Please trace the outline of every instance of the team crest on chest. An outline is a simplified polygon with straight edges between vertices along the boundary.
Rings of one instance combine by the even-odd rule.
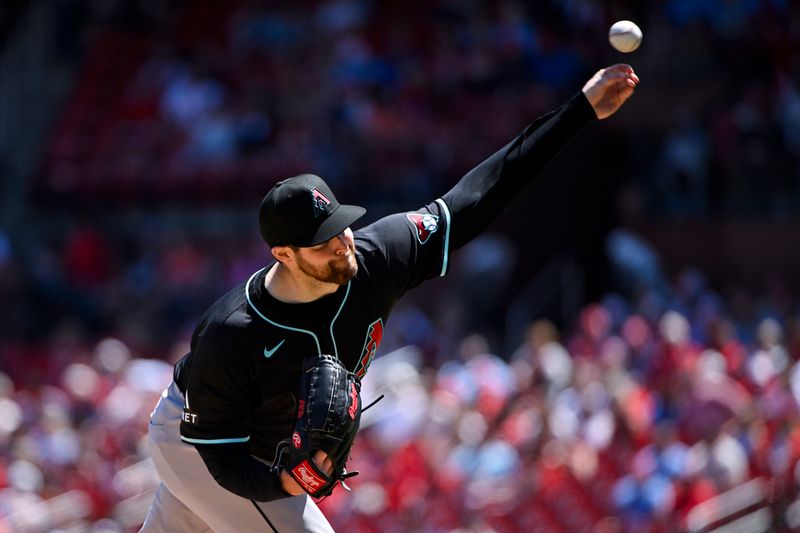
[[[430,236],[438,230],[439,224],[439,217],[435,215],[416,213],[407,213],[406,215],[408,219],[412,224],[416,230],[416,235],[419,242],[423,244],[428,240]]]
[[[356,369],[355,374],[360,378],[364,376],[374,357],[383,335],[383,322],[380,318],[368,326],[364,345]]]

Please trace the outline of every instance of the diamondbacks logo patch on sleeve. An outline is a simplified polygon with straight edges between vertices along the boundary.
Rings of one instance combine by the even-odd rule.
[[[331,201],[317,189],[313,188],[311,192],[313,200],[314,212],[314,216],[315,218],[324,213],[328,211]]]
[[[438,230],[439,226],[439,217],[435,215],[416,213],[407,213],[406,216],[416,230],[416,235],[419,242],[423,244],[428,240],[430,236]]]

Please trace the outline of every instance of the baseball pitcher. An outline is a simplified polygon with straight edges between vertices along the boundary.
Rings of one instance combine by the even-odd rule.
[[[271,262],[211,305],[193,332],[190,352],[175,365],[174,380],[162,395],[151,416],[148,435],[152,458],[161,481],[142,532],[329,532],[333,530],[314,502],[348,480],[347,460],[361,415],[360,382],[373,360],[393,305],[401,296],[424,281],[447,273],[450,254],[476,236],[529,187],[541,170],[585,124],[613,115],[632,94],[639,80],[630,65],[619,64],[598,71],[568,103],[532,122],[512,141],[466,174],[450,191],[416,211],[390,215],[354,232],[350,228],[365,212],[364,208],[340,203],[320,176],[305,174],[279,182],[263,197],[258,214],[261,234],[272,254]]]

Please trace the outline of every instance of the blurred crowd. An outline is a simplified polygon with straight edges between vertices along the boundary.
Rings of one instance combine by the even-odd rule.
[[[645,213],[669,216],[757,213],[779,215],[798,212],[799,113],[797,3],[776,1],[606,3],[551,1],[381,3],[347,0],[290,3],[261,0],[92,3],[74,0],[57,2],[63,49],[85,48],[76,86],[55,125],[41,174],[32,187],[31,223],[0,231],[0,296],[11,304],[1,308],[0,337],[43,339],[67,323],[95,334],[110,331],[157,353],[195,318],[198,310],[262,261],[252,221],[257,201],[274,180],[308,170],[323,175],[343,199],[367,207],[370,218],[423,205],[443,192],[460,175],[515,134],[526,121],[562,101],[598,66],[629,58],[645,81],[626,111],[603,128],[614,142],[585,142],[573,172],[588,177],[565,203],[582,212],[579,195],[598,192],[590,182],[605,181],[607,189],[619,186],[620,176],[628,176],[642,194]],[[607,22],[622,17],[637,20],[645,30],[645,45],[630,58],[613,53],[605,41]],[[613,217],[612,206],[594,207],[588,216]],[[228,219],[209,214],[221,207],[228,209]],[[596,164],[610,163],[600,176]],[[584,226],[604,226],[587,218]]]
[[[362,472],[349,483],[353,492],[339,490],[321,504],[336,529],[379,532],[432,531],[695,531],[761,510],[764,530],[785,531],[800,529],[796,501],[800,487],[800,317],[796,308],[785,314],[769,298],[744,308],[721,298],[696,271],[687,270],[666,290],[643,291],[637,299],[613,293],[583,309],[575,326],[561,332],[546,318],[532,322],[524,342],[512,353],[494,354],[487,339],[477,333],[463,336],[441,364],[430,364],[424,345],[438,334],[422,312],[410,306],[400,309],[389,329],[403,327],[413,315],[419,336],[409,345],[388,344],[371,368],[362,391],[366,403],[385,393],[386,398],[366,414],[349,467]],[[144,443],[148,414],[171,375],[171,364],[187,347],[181,343],[162,359],[142,359],[119,339],[107,338],[90,347],[64,338],[48,352],[12,351],[7,362],[12,363],[0,382],[0,531],[132,532],[142,520],[156,483]],[[737,488],[748,493],[720,501]],[[702,503],[717,502],[701,513]]]
[[[268,251],[262,241],[253,235],[257,230],[251,227],[245,229],[240,238],[225,238],[212,232],[200,237],[187,235],[183,230],[153,223],[139,226],[135,234],[128,231],[110,232],[85,223],[79,223],[48,243],[30,243],[23,257],[16,256],[10,251],[3,257],[0,233],[0,290],[4,303],[0,311],[0,336],[12,345],[19,342],[31,345],[58,344],[64,336],[91,340],[104,335],[114,335],[152,357],[165,353],[173,342],[187,338],[198,317],[208,305],[267,262]]]
[[[613,168],[597,171],[610,143],[584,143],[579,172],[618,187],[620,174],[634,181],[650,214],[668,217],[796,215],[800,210],[800,4],[786,0],[663,0],[655,2],[517,1],[368,2],[364,0],[105,2],[59,0],[54,34],[67,62],[80,58],[80,77],[53,130],[41,174],[32,185],[31,224],[0,231],[0,531],[132,532],[144,515],[156,482],[143,445],[148,416],[198,317],[213,300],[263,266],[268,253],[255,231],[255,204],[273,180],[311,170],[325,177],[341,198],[367,207],[372,217],[425,204],[534,117],[564,100],[600,65],[630,59],[644,81],[627,110],[604,126],[613,140]],[[781,286],[735,287],[688,269],[668,283],[652,250],[623,227],[607,239],[613,293],[571,316],[535,321],[516,350],[475,325],[502,323],[502,297],[486,303],[486,295],[510,285],[516,252],[508,240],[491,236],[477,251],[460,250],[449,280],[399,304],[365,385],[365,400],[384,392],[388,397],[367,414],[351,465],[363,474],[321,504],[336,528],[364,531],[672,531],[724,519],[719,508],[739,508],[715,497],[746,486],[755,494],[740,510],[767,509],[772,530],[800,529],[799,482],[800,328],[798,302]],[[646,36],[641,50],[629,57],[612,53],[605,36],[609,22],[622,18],[638,21]],[[725,502],[703,515],[698,503]],[[480,295],[468,282],[483,279]]]
[[[800,527],[795,515],[787,512],[800,490],[800,434],[796,431],[800,404],[800,324],[796,310],[784,317],[766,300],[745,316],[708,287],[700,274],[687,270],[661,297],[648,290],[635,300],[614,294],[584,308],[574,329],[563,335],[546,319],[531,324],[525,343],[512,354],[493,355],[484,339],[474,334],[463,339],[458,355],[439,367],[416,372],[408,357],[390,355],[363,393],[389,389],[388,401],[372,414],[376,422],[363,432],[356,458],[369,457],[358,465],[364,475],[353,482],[355,495],[329,503],[329,513],[362,531],[706,531],[760,508],[769,509],[763,522],[736,531],[790,531]],[[724,496],[734,487],[752,488],[752,496]]]
[[[266,0],[163,2],[92,3],[76,0],[61,3],[63,24],[91,21],[104,31],[91,31],[82,77],[55,131],[39,190],[43,197],[119,203],[177,200],[241,201],[264,190],[264,181],[312,169],[377,213],[427,199],[510,138],[529,120],[567,98],[597,67],[622,60],[634,63],[644,81],[637,95],[639,113],[618,120],[622,133],[613,150],[623,160],[616,162],[647,190],[651,211],[677,216],[717,213],[798,213],[800,153],[800,40],[798,4],[784,0],[605,2],[551,0],[540,2],[501,1],[369,2],[362,0],[331,0],[320,2],[277,2]],[[621,17],[637,21],[646,33],[642,48],[630,57],[614,53],[606,41],[607,25]]]

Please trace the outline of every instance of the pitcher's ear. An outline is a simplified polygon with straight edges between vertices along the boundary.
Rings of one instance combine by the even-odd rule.
[[[270,249],[273,256],[276,260],[282,263],[290,263],[294,261],[294,252],[290,246],[275,246]]]

